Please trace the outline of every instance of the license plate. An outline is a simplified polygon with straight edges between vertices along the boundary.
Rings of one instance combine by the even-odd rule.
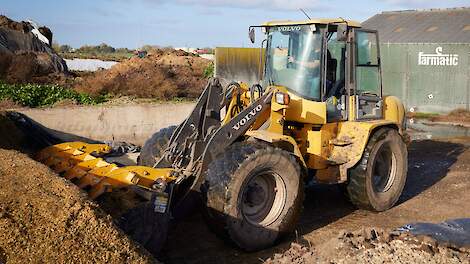
[[[154,211],[160,213],[165,213],[167,208],[168,202],[168,198],[163,196],[157,196],[154,203],[155,207],[154,206]]]

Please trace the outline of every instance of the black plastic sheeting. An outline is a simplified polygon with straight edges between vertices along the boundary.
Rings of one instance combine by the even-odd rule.
[[[436,224],[428,223],[415,223],[406,225],[397,230],[403,232],[409,232],[414,235],[423,235],[432,237],[440,243],[448,243],[454,246],[459,247],[470,247],[470,218],[462,218],[460,219],[455,219]]]
[[[44,126],[25,115],[21,113],[12,111],[6,113],[7,117],[16,125],[16,127],[22,131],[23,137],[25,140],[25,144],[28,148],[32,148],[34,150],[39,150],[48,146],[58,144],[65,142],[76,141],[80,141],[88,143],[100,143],[102,142],[90,139],[74,135],[51,129]]]
[[[0,28],[0,52],[5,54],[14,55],[15,53],[28,51],[31,52],[41,52],[49,54],[51,58],[52,62],[52,66],[56,72],[62,72],[67,73],[68,69],[65,61],[49,46],[37,38],[34,34],[30,32],[24,33],[20,31],[13,30],[4,28]]]
[[[14,123],[16,127],[22,131],[23,137],[22,148],[30,152],[36,152],[46,147],[57,144],[68,142],[79,141],[92,144],[106,144],[110,146],[112,150],[105,156],[114,157],[122,156],[127,153],[133,153],[140,152],[140,147],[131,143],[115,141],[99,141],[71,134],[51,129],[44,126],[25,115],[18,112],[7,112],[6,114],[9,119]]]

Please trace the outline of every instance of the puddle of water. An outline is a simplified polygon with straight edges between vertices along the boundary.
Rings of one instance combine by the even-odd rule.
[[[463,218],[461,219],[455,219],[446,221],[442,223],[437,224],[427,223],[415,223],[403,226],[399,231],[406,232],[410,232],[414,235],[425,235],[430,236],[440,242],[449,243],[458,247],[470,247],[470,218]]]
[[[443,139],[459,137],[470,137],[470,128],[466,127],[451,125],[437,124],[433,124],[431,121],[423,119],[408,119],[407,122],[408,133],[410,134],[412,140],[438,139]]]

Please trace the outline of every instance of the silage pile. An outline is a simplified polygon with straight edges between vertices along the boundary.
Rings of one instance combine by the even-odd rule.
[[[95,203],[90,201],[75,185],[59,177],[46,167],[34,161],[27,156],[16,151],[0,149],[0,262],[5,263],[155,263],[153,257],[141,247],[132,241],[121,231],[114,224],[110,216],[103,212]]]
[[[115,225],[113,218],[106,213],[94,202],[88,199],[85,193],[72,183],[60,177],[44,165],[39,163],[20,151],[32,154],[41,147],[35,140],[39,134],[33,134],[28,135],[26,131],[17,127],[7,114],[0,112],[0,263],[156,263],[155,259],[142,247],[133,241]]]
[[[17,22],[0,15],[0,79],[9,83],[25,83],[29,82],[48,83],[65,78],[63,74],[67,74],[68,70],[65,61],[47,44],[38,39],[32,32],[33,28],[28,22]],[[52,31],[46,27],[41,27],[38,29],[52,44]]]

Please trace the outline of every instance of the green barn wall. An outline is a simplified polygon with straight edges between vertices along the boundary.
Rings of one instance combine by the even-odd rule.
[[[383,90],[385,95],[394,95],[402,99],[408,112],[412,109],[417,112],[440,113],[445,113],[460,108],[469,110],[470,80],[470,44],[387,44],[380,44],[382,62]],[[442,47],[442,54],[458,55],[458,65],[419,65],[418,61],[420,52],[427,54],[436,54],[437,47]]]

